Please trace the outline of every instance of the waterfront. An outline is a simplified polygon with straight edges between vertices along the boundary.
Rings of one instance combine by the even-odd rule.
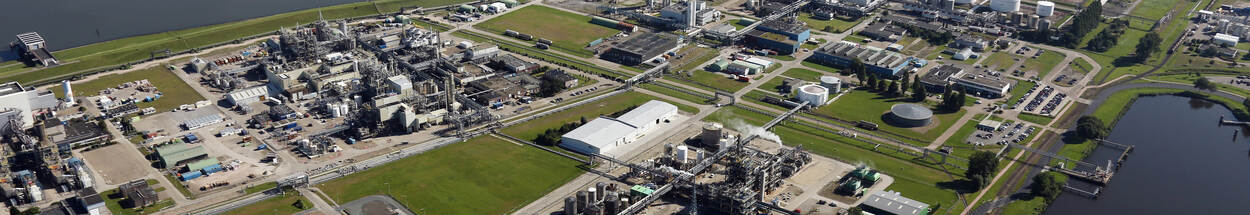
[[[1097,200],[1066,192],[1047,209],[1046,214],[1185,214],[1197,211],[1206,214],[1239,214],[1245,212],[1239,203],[1250,202],[1250,196],[1245,195],[1250,189],[1242,183],[1250,180],[1250,170],[1241,167],[1250,162],[1250,143],[1243,128],[1218,125],[1217,121],[1222,115],[1231,120],[1232,112],[1222,106],[1205,101],[1177,96],[1149,96],[1139,98],[1130,107],[1112,130],[1108,139],[1120,143],[1137,145],[1123,167],[1119,169],[1108,187],[1103,188],[1102,193]],[[1119,153],[1115,148],[1103,147],[1094,151],[1085,161],[1102,166]],[[1233,129],[1242,130],[1237,141],[1233,141]]]
[[[286,12],[356,2],[360,0],[219,0],[213,1],[191,0],[99,0],[95,1],[75,1],[71,3],[63,1],[5,1],[5,11],[0,13],[0,37],[6,42],[13,41],[16,34],[34,31],[39,33],[46,39],[53,50],[60,50],[100,42],[132,36],[156,33],[267,16]],[[0,48],[4,60],[12,60],[12,55],[7,46]]]

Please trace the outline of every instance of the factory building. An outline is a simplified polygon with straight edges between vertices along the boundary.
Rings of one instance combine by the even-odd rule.
[[[865,212],[876,214],[909,215],[926,215],[930,213],[930,207],[928,204],[907,198],[901,196],[899,192],[893,191],[879,191],[867,196],[861,205]]]
[[[810,38],[810,30],[804,26],[799,24],[773,20],[771,21],[766,21],[750,32],[747,33],[745,39],[747,43],[757,48],[767,49],[775,51],[780,55],[786,55],[797,52],[801,44]]]
[[[602,154],[612,156],[619,156],[622,152],[612,150],[618,146],[630,144],[651,131],[658,125],[676,116],[678,110],[676,106],[665,102],[652,100],[616,118],[604,117],[597,118],[563,135],[559,146],[583,154]]]
[[[1212,38],[1212,43],[1217,45],[1230,46],[1228,47],[1236,46],[1240,39],[1239,37],[1231,35],[1220,33],[1216,33]]]
[[[245,106],[252,103],[259,102],[266,100],[270,95],[270,89],[266,86],[262,85],[249,88],[242,89],[231,92],[226,96],[228,101],[235,105],[241,106]]]
[[[601,58],[629,66],[639,65],[656,58],[665,53],[676,49],[681,41],[678,36],[664,33],[639,33],[641,34],[615,45],[610,49],[601,55]]]
[[[50,90],[35,91],[32,87],[31,89],[23,88],[18,82],[10,82],[0,85],[0,117],[5,117],[0,120],[0,126],[8,126],[11,119],[8,117],[15,117],[22,123],[19,127],[26,128],[33,126],[34,120],[33,115],[40,110],[54,108],[60,105],[60,102]]]
[[[830,66],[841,67],[848,66],[853,63],[855,59],[861,60],[869,70],[869,72],[886,77],[895,77],[912,62],[918,61],[911,57],[906,57],[898,53],[871,47],[866,47],[850,42],[843,41],[835,43],[829,44],[814,51],[812,56],[806,60]]]
[[[17,39],[17,44],[14,44],[21,52],[24,58],[28,58],[34,62],[46,66],[58,65],[58,61],[52,54],[47,47],[46,42],[37,32],[28,32],[16,35]]]
[[[889,42],[897,41],[905,36],[908,31],[904,28],[894,25],[892,25],[887,22],[876,22],[858,33],[871,39],[879,41],[891,41]]]
[[[156,148],[156,153],[160,161],[164,166],[164,168],[168,168],[175,167],[182,164],[187,163],[204,158],[208,157],[206,150],[200,145],[193,145],[185,143],[174,143],[161,146]]]
[[[959,77],[963,74],[963,69],[954,65],[946,64],[931,70],[920,78],[920,81],[928,92],[944,92],[949,85],[953,83],[952,77]]]
[[[964,35],[957,36],[955,40],[951,45],[952,47],[961,49],[964,48],[970,48],[975,51],[983,51],[989,46],[990,42],[987,40],[978,36],[975,36],[971,34],[962,34]]]
[[[972,74],[965,74],[954,80],[956,84],[962,86],[967,93],[972,95],[987,98],[997,98],[1002,97],[1007,94],[1012,84],[995,77],[985,77],[984,75]]]
[[[695,0],[690,0],[685,3],[672,4],[663,8],[660,12],[660,17],[669,20],[673,23],[679,23],[684,26],[688,26],[692,24],[697,27],[721,19],[722,15],[719,11],[707,8],[707,2],[702,2]],[[690,3],[693,3],[694,7],[694,16],[690,16],[691,10]],[[690,17],[694,17],[694,22],[690,23]]]

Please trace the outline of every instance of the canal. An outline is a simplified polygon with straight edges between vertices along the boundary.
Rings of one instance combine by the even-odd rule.
[[[3,1],[3,10],[0,15],[0,41],[4,41],[4,46],[0,48],[0,61],[11,60],[14,55],[9,51],[8,42],[14,41],[16,34],[33,31],[37,32],[47,40],[50,48],[58,50],[132,36],[156,33],[241,20],[272,15],[286,12],[356,2],[361,0],[148,0],[100,0],[78,1],[41,0],[37,1]]]
[[[1242,128],[1218,125],[1217,120],[1222,116],[1232,120],[1232,112],[1223,106],[1202,100],[1178,96],[1150,96],[1139,98],[1124,115],[1112,130],[1108,139],[1115,142],[1136,145],[1135,149],[1098,198],[1094,199],[1068,192],[1061,195],[1047,210],[1046,214],[1245,214],[1245,204],[1250,202],[1250,187],[1244,184],[1250,180],[1250,169],[1244,167],[1250,163],[1250,138]],[[1107,160],[1119,155],[1118,149],[1111,147],[1099,147],[1084,161],[1106,166]],[[1242,130],[1234,142],[1234,129]],[[1075,186],[1089,186],[1076,181]]]

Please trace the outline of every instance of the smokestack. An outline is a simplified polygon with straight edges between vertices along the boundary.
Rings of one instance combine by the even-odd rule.
[[[697,0],[687,0],[687,21],[686,19],[687,25],[691,28],[695,28],[697,10]]]

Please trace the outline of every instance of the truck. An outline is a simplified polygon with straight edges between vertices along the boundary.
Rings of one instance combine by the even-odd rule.
[[[879,127],[877,124],[869,122],[863,120],[859,120],[861,121],[858,121],[856,126],[858,127],[872,131],[874,131],[878,129]]]

